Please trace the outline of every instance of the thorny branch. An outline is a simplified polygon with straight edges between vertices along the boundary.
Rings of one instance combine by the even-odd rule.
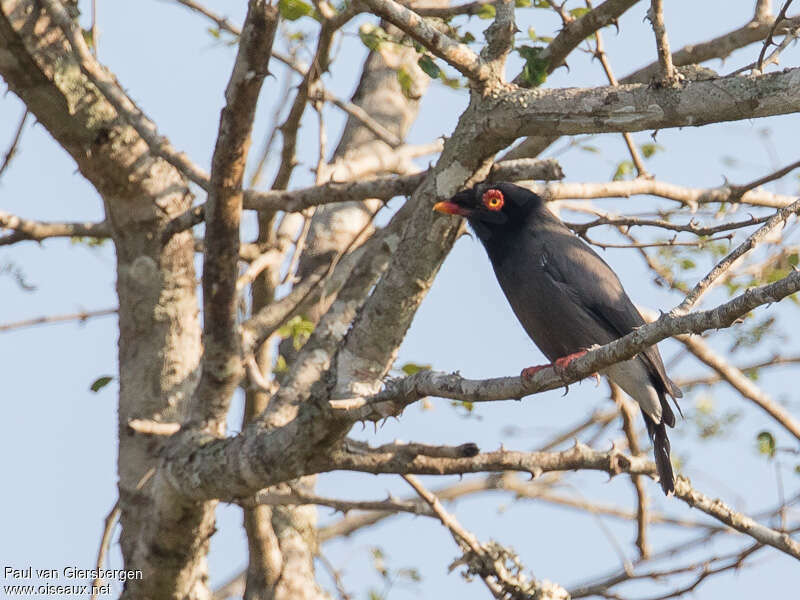
[[[564,471],[578,468],[605,472],[612,476],[623,473],[652,476],[656,473],[654,465],[643,457],[627,456],[614,449],[608,452],[597,451],[577,442],[571,449],[562,452],[548,453],[528,453],[500,450],[495,452],[483,453],[468,459],[449,459],[386,453],[351,453],[346,450],[334,451],[330,461],[339,469],[372,473],[427,474],[436,475],[469,473],[485,471],[521,471],[530,473],[535,476],[552,471]],[[680,476],[676,479],[675,496],[690,506],[698,509],[717,520],[765,544],[772,546],[793,557],[800,559],[800,542],[793,540],[789,534],[760,524],[750,517],[732,509],[719,499],[713,500],[692,487],[687,478]]]

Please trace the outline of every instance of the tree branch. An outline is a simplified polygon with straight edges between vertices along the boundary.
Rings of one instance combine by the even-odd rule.
[[[162,158],[174,166],[182,173],[202,188],[207,189],[209,183],[207,174],[190,160],[185,154],[175,150],[167,139],[159,134],[156,126],[123,91],[112,75],[99,64],[90,51],[79,27],[71,18],[59,0],[41,0],[54,21],[62,30],[69,41],[82,71],[97,87],[106,98],[147,143],[152,153]]]
[[[625,198],[637,195],[652,195],[679,202],[694,212],[700,205],[732,202],[780,209],[797,200],[794,196],[776,194],[762,190],[751,190],[739,196],[733,186],[727,185],[716,188],[702,189],[685,187],[667,182],[641,178],[629,181],[619,181],[592,183],[575,183],[569,182],[541,184],[523,184],[527,187],[548,200],[609,198],[618,197]]]
[[[800,272],[792,272],[787,277],[772,284],[753,288],[714,309],[675,316],[665,314],[655,321],[642,326],[631,333],[599,348],[591,350],[584,356],[573,361],[561,376],[552,368],[544,369],[531,378],[511,377],[482,380],[468,380],[459,375],[430,371],[423,371],[407,377],[388,381],[381,392],[368,397],[331,401],[331,407],[345,418],[356,420],[378,420],[396,414],[409,404],[427,396],[433,396],[471,402],[483,402],[522,398],[527,395],[568,385],[616,363],[633,357],[644,349],[672,336],[684,333],[700,333],[709,329],[726,327],[758,306],[777,301],[800,290]]]
[[[239,256],[239,228],[242,206],[242,185],[256,105],[264,79],[268,74],[269,58],[278,19],[278,9],[264,0],[250,0],[236,59],[225,95],[227,102],[221,113],[219,131],[213,158],[207,206],[203,276],[204,322],[204,352],[202,373],[190,415],[191,419],[211,426],[213,431],[222,432],[231,395],[243,373],[240,357],[239,337],[236,331],[237,292],[236,279]]]
[[[82,323],[91,318],[116,314],[118,312],[117,308],[104,309],[91,311],[83,311],[76,313],[51,316],[44,316],[35,318],[0,324],[0,332],[4,332],[38,325],[74,321],[78,321]]]
[[[669,86],[675,81],[675,77],[670,48],[663,15],[663,0],[651,0],[651,7],[648,13],[648,17],[651,22],[655,36],[662,81]]]
[[[411,175],[389,175],[343,182],[334,181],[316,186],[294,190],[271,190],[267,191],[245,190],[243,208],[265,212],[271,211],[298,212],[311,207],[369,199],[389,200],[397,196],[410,196],[428,176],[429,170]],[[543,180],[547,181],[564,178],[564,174],[558,162],[553,159],[519,159],[495,163],[490,172],[489,179],[493,181]],[[204,215],[204,205],[199,205],[177,217],[172,223],[169,231],[173,234],[191,227],[202,222]]]
[[[605,0],[601,5],[566,25],[546,48],[540,57],[548,62],[547,73],[551,73],[556,69],[564,64],[567,57],[582,41],[598,30],[612,23],[639,0]],[[515,84],[521,87],[529,87],[519,74],[514,80]]]
[[[790,113],[800,111],[800,69],[788,69],[782,72],[752,77],[725,77],[709,80],[684,82],[678,94],[674,89],[655,89],[642,83],[614,87],[520,90],[490,98],[483,102],[473,125],[489,137],[496,136],[514,138],[529,135],[544,136],[604,133],[702,125]],[[565,104],[576,108],[568,114],[562,114]]]
[[[628,335],[574,360],[566,370],[563,379],[551,369],[541,371],[528,381],[518,377],[471,381],[456,375],[426,371],[398,380],[388,381],[384,390],[370,397],[330,401],[330,409],[321,404],[305,403],[304,410],[283,425],[269,430],[252,428],[233,438],[210,440],[199,446],[192,444],[177,444],[168,452],[164,474],[176,490],[192,499],[246,497],[263,488],[304,475],[341,468],[341,464],[318,446],[329,447],[331,436],[344,434],[356,420],[377,420],[397,413],[405,406],[427,395],[471,401],[489,401],[516,398],[548,389],[553,389],[578,380],[619,361],[628,359],[647,347],[667,337],[683,333],[699,333],[707,329],[726,327],[757,306],[777,301],[800,290],[800,272],[794,272],[778,282],[750,289],[728,302],[713,309],[680,316],[665,315],[656,321],[645,325]],[[320,353],[309,350],[308,358],[316,357],[317,371],[326,365]],[[334,334],[325,329],[322,334]]]
[[[472,458],[457,459],[435,458],[418,456],[410,458],[406,455],[386,453],[363,453],[353,454],[341,449],[332,452],[331,461],[337,469],[374,473],[424,474],[436,475],[458,474],[488,471],[526,471],[535,477],[545,472],[583,469],[603,471],[612,476],[623,473],[655,476],[655,465],[642,457],[627,456],[616,450],[601,453],[577,442],[573,448],[558,453],[516,452],[503,450],[478,455]],[[693,488],[687,478],[680,476],[676,479],[675,496],[693,507],[760,542],[771,546],[795,558],[800,559],[800,544],[784,532],[761,525],[748,516],[733,510],[720,500],[713,500]]]
[[[453,40],[410,9],[392,0],[364,0],[364,2],[374,13],[390,22],[468,78],[477,83],[484,83],[491,75],[491,69],[469,47]]]
[[[43,222],[24,219],[0,210],[0,228],[13,230],[14,233],[0,237],[0,246],[12,244],[21,241],[35,241],[40,242],[45,239],[56,237],[78,237],[109,238],[112,230],[106,222],[93,223],[89,222],[84,223],[56,222]]]

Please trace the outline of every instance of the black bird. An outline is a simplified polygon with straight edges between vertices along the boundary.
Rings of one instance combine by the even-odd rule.
[[[526,189],[510,183],[484,183],[458,193],[449,201],[437,203],[433,208],[439,212],[466,217],[469,224],[485,247],[499,283],[515,314],[530,337],[556,368],[563,368],[594,345],[604,345],[631,332],[646,323],[625,292],[618,278],[605,261],[549,211],[540,197]],[[603,373],[639,403],[654,450],[655,460],[662,488],[667,496],[674,492],[674,477],[670,460],[670,446],[665,426],[675,427],[675,416],[666,398],[667,393],[674,399],[682,397],[681,390],[668,378],[657,346],[652,346],[633,358],[605,369]],[[525,368],[521,376],[529,376],[545,366]]]

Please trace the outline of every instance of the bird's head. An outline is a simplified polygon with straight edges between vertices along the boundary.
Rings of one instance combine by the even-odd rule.
[[[510,183],[483,183],[459,192],[449,200],[437,203],[433,208],[438,212],[465,217],[479,238],[485,242],[496,233],[509,232],[523,226],[532,212],[543,205],[541,198],[527,189]]]

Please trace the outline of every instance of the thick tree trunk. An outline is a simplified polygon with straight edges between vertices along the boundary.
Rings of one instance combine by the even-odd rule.
[[[193,598],[204,597],[206,573],[205,556],[213,525],[212,503],[195,522],[187,525],[201,541],[190,555],[173,556],[168,548],[139,548],[137,541],[152,507],[151,484],[139,485],[146,473],[155,466],[159,440],[133,433],[126,424],[133,418],[171,422],[180,421],[195,388],[201,349],[193,243],[190,231],[176,235],[163,247],[160,235],[169,221],[189,208],[193,200],[186,183],[174,167],[151,154],[145,142],[126,124],[80,69],[61,30],[53,24],[36,1],[7,0],[0,3],[0,75],[62,147],[74,158],[80,171],[102,196],[117,255],[119,314],[119,496],[122,530],[121,545],[126,568],[149,570],[141,559],[159,552],[162,563],[180,564],[185,573],[182,596]],[[144,572],[145,579],[155,574]]]

